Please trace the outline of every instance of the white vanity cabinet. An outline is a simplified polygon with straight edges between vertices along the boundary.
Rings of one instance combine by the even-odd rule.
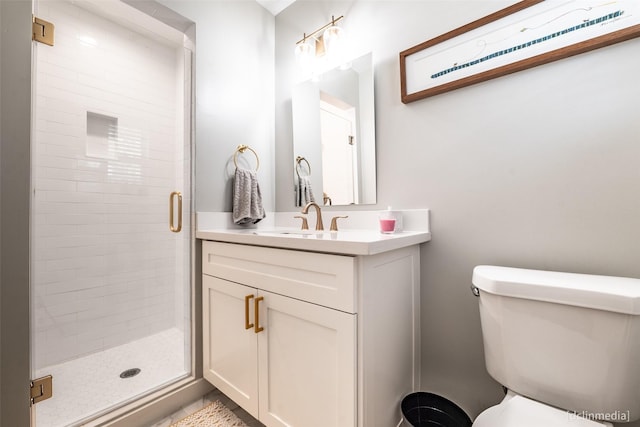
[[[395,427],[400,421],[399,404],[402,396],[419,388],[419,250],[417,245],[369,256],[351,256],[211,241],[202,241],[204,377],[266,426],[313,427]]]

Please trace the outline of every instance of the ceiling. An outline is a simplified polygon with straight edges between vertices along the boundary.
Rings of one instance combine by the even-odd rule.
[[[276,15],[296,0],[255,0],[266,9],[270,11],[274,15]]]

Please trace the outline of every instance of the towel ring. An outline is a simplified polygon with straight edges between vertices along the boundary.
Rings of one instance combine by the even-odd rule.
[[[307,159],[301,156],[297,156],[296,159],[296,174],[300,177],[300,164],[303,160],[307,165],[308,169],[308,176],[312,175],[311,174],[311,169],[310,164]]]
[[[238,168],[237,157],[239,152],[240,153],[244,153],[247,149],[249,150],[255,155],[256,159],[256,166],[255,170],[257,171],[259,168],[260,163],[259,158],[256,152],[250,147],[246,145],[239,145],[235,151],[233,160],[236,168]]]

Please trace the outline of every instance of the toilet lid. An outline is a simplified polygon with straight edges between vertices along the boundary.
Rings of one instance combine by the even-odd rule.
[[[516,395],[509,399],[505,399],[502,403],[489,408],[480,414],[473,423],[473,427],[587,427],[603,427],[611,424],[597,422],[576,416],[570,412],[552,407],[530,399]]]

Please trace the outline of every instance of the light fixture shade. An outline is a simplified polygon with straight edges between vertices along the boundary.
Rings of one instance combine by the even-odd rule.
[[[301,42],[296,45],[294,50],[296,59],[301,68],[309,70],[313,67],[313,63],[315,60],[316,53],[315,46],[315,40],[312,38],[308,38]]]
[[[344,40],[345,35],[344,30],[340,27],[334,24],[325,30],[323,34],[323,39],[325,50],[328,55],[335,55],[341,51]]]
[[[297,42],[294,50],[297,63],[299,67],[308,72],[317,72],[316,68],[324,68],[342,61],[348,48],[345,35],[345,31],[340,27],[336,23],[345,17],[340,15],[337,19],[333,15],[329,23],[310,33],[304,33],[303,38]]]

